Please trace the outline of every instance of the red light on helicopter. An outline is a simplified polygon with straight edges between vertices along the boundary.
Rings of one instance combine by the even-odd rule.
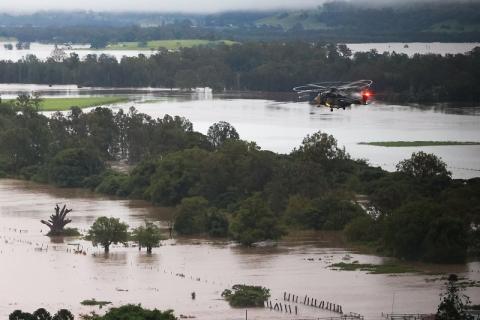
[[[365,106],[367,103],[367,102],[372,95],[372,93],[370,91],[366,90],[362,92],[362,101]]]
[[[362,94],[363,96],[370,97],[372,95],[370,91],[364,91]]]

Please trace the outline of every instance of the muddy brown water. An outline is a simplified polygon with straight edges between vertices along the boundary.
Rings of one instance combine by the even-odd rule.
[[[32,311],[41,306],[53,311],[63,307],[72,310],[77,314],[100,310],[95,307],[80,306],[83,299],[109,300],[116,306],[128,303],[140,303],[144,306],[175,310],[176,315],[194,316],[198,319],[245,319],[245,310],[231,308],[220,296],[223,290],[237,283],[262,285],[271,289],[272,301],[282,301],[284,291],[299,295],[301,300],[306,296],[342,305],[344,312],[356,312],[364,315],[369,319],[379,319],[382,312],[432,313],[438,304],[442,281],[437,280],[441,275],[410,274],[398,275],[374,275],[359,271],[335,271],[328,267],[331,263],[340,262],[348,255],[362,263],[382,263],[386,258],[354,252],[345,247],[335,234],[321,233],[308,233],[291,236],[274,247],[243,248],[226,241],[197,238],[167,240],[150,255],[133,247],[115,246],[107,257],[88,242],[76,239],[53,241],[45,236],[46,227],[38,221],[51,215],[55,203],[66,203],[73,209],[71,226],[85,232],[97,216],[103,215],[117,217],[135,227],[146,219],[159,222],[165,229],[172,214],[172,209],[153,207],[146,202],[114,199],[99,196],[84,190],[55,188],[23,181],[2,179],[0,183],[0,318],[5,319],[15,308]],[[336,316],[332,313],[300,304],[298,316],[262,309],[249,309],[249,319],[294,319]],[[417,265],[421,269],[444,273],[455,272],[474,280],[480,280],[480,263],[473,262],[463,265],[446,266],[432,265]],[[480,288],[469,288],[466,292],[475,303],[480,303]],[[77,243],[87,254],[81,255],[71,252]],[[196,300],[191,300],[191,292],[196,292]]]

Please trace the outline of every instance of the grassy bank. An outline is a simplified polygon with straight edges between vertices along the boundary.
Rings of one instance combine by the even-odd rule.
[[[228,40],[221,40],[215,41],[196,39],[181,39],[177,40],[156,40],[145,42],[120,42],[113,44],[108,45],[105,49],[118,50],[155,50],[161,47],[171,50],[183,48],[190,48],[195,46],[204,45],[215,45],[222,44],[231,45],[235,43],[235,42]]]
[[[379,264],[381,265],[373,264],[361,264],[357,262],[349,263],[342,262],[340,263],[336,263],[329,266],[335,270],[346,271],[365,271],[371,274],[397,274],[406,273],[419,272],[418,271],[408,266],[399,264]]]
[[[39,108],[40,111],[62,111],[69,110],[73,106],[77,106],[81,108],[85,108],[97,106],[101,106],[124,102],[128,101],[128,98],[124,97],[108,96],[104,96],[100,97],[86,97],[64,98],[46,98],[41,101]]]
[[[364,145],[376,146],[389,147],[410,147],[433,146],[445,146],[468,145],[480,145],[480,142],[462,141],[382,141],[378,142],[361,142],[357,144]]]
[[[109,301],[97,301],[97,300],[92,298],[92,299],[83,300],[81,303],[81,305],[88,306],[98,306],[101,308],[106,305],[111,304],[111,302]]]

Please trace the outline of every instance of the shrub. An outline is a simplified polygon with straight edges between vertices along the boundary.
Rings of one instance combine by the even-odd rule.
[[[270,296],[270,290],[266,288],[259,286],[255,286],[241,285],[237,284],[232,287],[232,290],[228,289],[223,291],[222,295],[229,303],[232,307],[236,307],[240,308],[245,307],[263,307],[265,302]]]

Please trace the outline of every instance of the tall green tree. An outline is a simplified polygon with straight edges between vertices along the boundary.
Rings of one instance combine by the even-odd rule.
[[[412,177],[419,178],[430,178],[438,176],[445,176],[450,177],[451,173],[447,169],[445,162],[440,158],[433,154],[429,154],[422,151],[418,151],[420,152],[412,153],[411,158],[399,162],[396,166],[397,171]]]
[[[86,239],[92,241],[94,246],[101,245],[104,249],[105,253],[109,253],[110,245],[112,244],[116,244],[120,243],[126,245],[129,237],[128,230],[128,225],[122,222],[117,218],[100,217],[95,220],[93,225],[89,229]]]
[[[277,240],[282,237],[286,233],[280,222],[279,218],[275,216],[268,206],[265,200],[262,199],[261,195],[258,193],[246,199],[240,204],[240,208],[235,212],[231,226],[231,232],[234,239],[244,245],[250,246],[256,242],[268,240]]]
[[[152,253],[152,248],[160,246],[160,242],[163,238],[161,234],[160,228],[152,222],[145,221],[145,226],[140,226],[136,228],[132,231],[132,239],[137,242],[140,250],[143,246],[147,249],[147,253]]]
[[[215,149],[221,146],[228,140],[239,140],[239,135],[235,128],[229,123],[224,121],[219,121],[221,122],[215,123],[209,127],[207,134],[208,141],[209,141]]]
[[[300,147],[292,152],[296,155],[303,159],[317,162],[324,163],[331,160],[343,160],[349,158],[348,154],[346,153],[344,148],[339,148],[336,139],[331,135],[319,131],[311,135],[308,135],[304,138]]]
[[[187,234],[185,235],[204,233],[206,229],[207,218],[207,214],[209,206],[208,201],[202,197],[197,196],[195,197],[184,198],[176,209],[176,212],[174,226],[175,231],[181,234]]]
[[[83,185],[83,180],[87,177],[101,173],[105,168],[102,160],[95,151],[84,148],[73,148],[69,149],[65,149],[61,151],[53,157],[49,164],[48,175],[50,181],[55,184],[62,187],[78,187]]]

